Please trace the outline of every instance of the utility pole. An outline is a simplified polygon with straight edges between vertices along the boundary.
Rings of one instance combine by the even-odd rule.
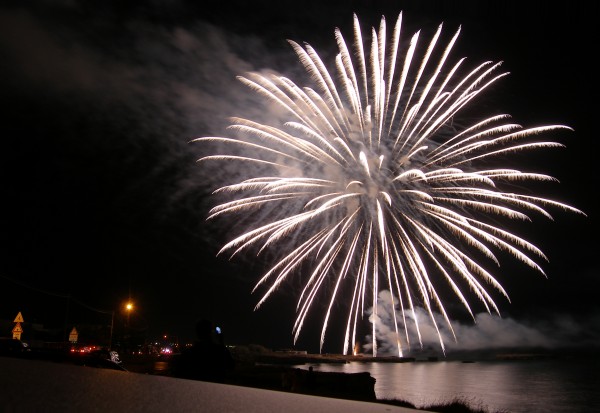
[[[112,314],[111,317],[110,336],[109,341],[109,350],[112,350],[113,331],[114,329],[114,319],[115,311],[113,310],[111,314]]]

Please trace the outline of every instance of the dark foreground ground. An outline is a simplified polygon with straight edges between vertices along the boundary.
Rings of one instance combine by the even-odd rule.
[[[348,400],[330,397],[323,397],[240,386],[133,373],[104,368],[96,368],[68,363],[13,357],[0,357],[0,412],[59,412],[63,413],[102,412],[152,413],[156,412],[257,413],[275,412],[298,413],[329,413],[334,412],[357,413],[412,413],[412,409],[376,403]]]

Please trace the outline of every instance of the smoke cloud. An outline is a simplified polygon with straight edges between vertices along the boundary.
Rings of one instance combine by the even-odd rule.
[[[96,18],[85,14],[83,5],[76,2],[63,2],[52,7],[41,1],[39,9],[0,9],[0,52],[5,63],[1,69],[5,95],[16,100],[38,102],[40,112],[48,105],[63,112],[54,114],[47,128],[59,129],[54,145],[84,148],[77,153],[79,161],[92,166],[106,177],[120,167],[124,178],[117,203],[124,211],[152,205],[156,220],[168,220],[173,215],[182,213],[197,217],[197,222],[187,221],[186,225],[193,231],[205,231],[204,236],[210,238],[204,220],[206,216],[205,196],[222,184],[225,176],[235,180],[237,170],[211,164],[201,168],[195,162],[209,150],[192,139],[201,136],[223,136],[231,115],[266,122],[263,101],[238,80],[237,76],[275,66],[281,53],[293,56],[291,49],[281,38],[281,50],[266,47],[263,40],[253,36],[241,36],[198,19],[173,25],[161,24],[144,17],[129,16],[118,24],[106,23],[122,17],[100,13]],[[133,189],[135,197],[129,195]]]
[[[519,321],[512,318],[503,318],[493,314],[483,313],[476,314],[472,322],[452,322],[453,334],[441,314],[434,312],[434,317],[439,329],[447,354],[454,352],[505,349],[525,349],[529,348],[556,349],[578,347],[597,347],[600,340],[600,318],[597,314],[590,316],[587,320],[575,319],[572,315],[555,316],[551,319],[527,322]],[[426,310],[417,306],[414,311],[419,324],[422,347],[419,342],[412,311],[405,309],[410,347],[406,346],[406,336],[401,312],[397,309],[396,316],[405,357],[425,349],[441,350],[440,340],[437,332]],[[389,290],[384,290],[379,293],[377,314],[373,314],[373,307],[368,312],[371,323],[377,318],[376,332],[378,355],[399,355],[392,312],[392,296]],[[368,335],[365,340],[364,349],[369,352],[372,350],[372,336]]]

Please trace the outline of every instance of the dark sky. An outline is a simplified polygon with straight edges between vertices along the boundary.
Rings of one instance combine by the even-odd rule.
[[[253,311],[259,296],[250,294],[264,264],[251,256],[231,262],[215,254],[228,238],[227,228],[205,221],[213,200],[209,197],[220,171],[208,172],[196,165],[203,149],[189,142],[193,137],[221,135],[229,116],[261,116],[252,94],[237,81],[235,76],[253,70],[273,69],[293,78],[301,69],[286,39],[309,43],[326,55],[335,50],[334,27],[339,27],[350,38],[353,11],[357,13],[365,30],[386,14],[391,26],[401,10],[404,14],[406,36],[421,28],[429,34],[443,21],[445,33],[462,27],[454,57],[467,56],[470,62],[504,61],[503,69],[511,73],[486,98],[491,110],[508,112],[525,127],[557,123],[573,126],[574,132],[560,136],[566,148],[537,154],[532,161],[538,169],[557,178],[561,183],[545,189],[550,197],[582,209],[588,217],[552,210],[555,220],[535,220],[525,237],[541,248],[551,261],[543,266],[549,279],[509,261],[497,270],[513,302],[499,301],[504,318],[480,322],[491,330],[481,333],[464,326],[463,341],[496,340],[493,330],[521,345],[532,335],[538,342],[555,343],[563,339],[598,344],[599,330],[596,203],[598,138],[596,129],[598,84],[595,63],[597,43],[592,16],[598,16],[598,5],[564,2],[552,8],[542,1],[427,1],[201,1],[41,1],[4,3],[0,8],[0,131],[2,138],[0,233],[0,320],[11,320],[21,310],[26,321],[61,325],[82,322],[119,307],[130,295],[137,307],[131,317],[151,337],[164,333],[191,338],[194,320],[207,316],[222,325],[229,343],[257,343],[276,348],[291,347],[298,283],[285,286],[259,310]],[[317,351],[322,314],[313,315],[295,347]],[[323,351],[341,352],[340,329],[333,325]],[[65,296],[72,296],[67,313]]]

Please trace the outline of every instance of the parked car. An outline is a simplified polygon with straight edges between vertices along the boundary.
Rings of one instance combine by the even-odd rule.
[[[20,356],[30,351],[28,344],[16,338],[4,337],[0,337],[0,356]]]

